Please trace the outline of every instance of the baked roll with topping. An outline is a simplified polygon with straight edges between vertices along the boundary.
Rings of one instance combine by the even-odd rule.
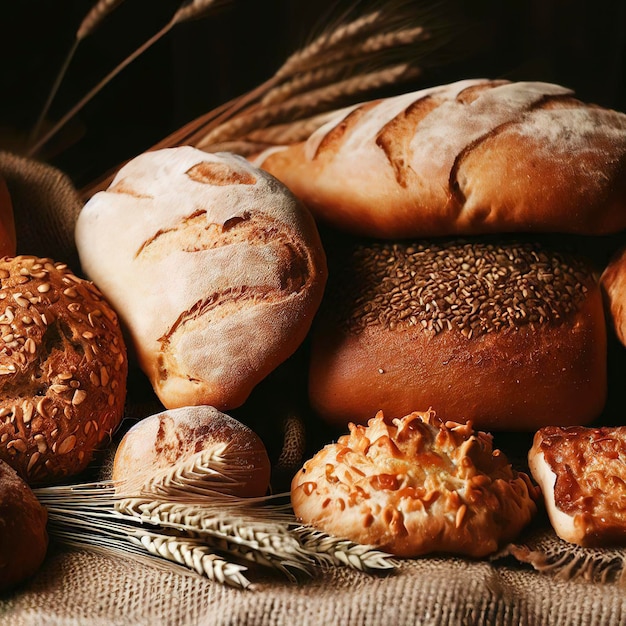
[[[541,488],[549,518],[556,533],[563,540],[586,547],[594,547],[626,543],[626,427],[566,427],[546,426],[536,433],[528,456],[530,472]]]
[[[409,557],[435,553],[445,553],[482,557],[494,552],[503,544],[514,539],[535,514],[538,492],[526,474],[514,470],[503,453],[493,449],[491,435],[473,430],[469,423],[443,422],[431,411],[423,413],[414,412],[397,419],[387,418],[380,411],[366,426],[350,424],[349,434],[341,436],[336,443],[327,445],[305,464],[292,480],[291,497],[295,514],[302,521],[330,534],[364,544],[373,545],[398,556]]]

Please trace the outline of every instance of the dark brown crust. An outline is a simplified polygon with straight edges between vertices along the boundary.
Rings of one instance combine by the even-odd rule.
[[[18,584],[35,573],[42,563],[47,552],[48,538],[46,527],[47,521],[47,511],[39,502],[30,488],[7,463],[0,459],[0,590],[8,589]]]
[[[127,360],[125,347],[116,314],[92,284],[77,277],[63,264],[35,257],[21,256],[0,260],[0,456],[30,483],[50,483],[78,473],[86,467],[98,447],[107,442],[121,420],[126,392]]]

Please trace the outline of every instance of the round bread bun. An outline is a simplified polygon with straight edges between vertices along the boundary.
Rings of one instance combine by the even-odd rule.
[[[311,336],[309,395],[314,412],[330,423],[343,428],[350,421],[365,419],[382,409],[386,415],[400,416],[412,411],[433,408],[442,419],[472,420],[475,426],[486,430],[532,431],[546,424],[586,424],[601,414],[607,397],[607,351],[606,328],[601,293],[591,267],[577,256],[559,253],[537,243],[479,239],[470,241],[440,240],[429,242],[367,242],[348,247],[331,264],[329,285]]]
[[[585,235],[615,233],[626,228],[626,114],[582,102],[566,87],[548,83],[477,79],[456,82],[411,93],[370,101],[340,111],[303,142],[267,150],[252,161],[286,184],[320,220],[347,231],[373,237],[395,238],[516,232],[565,232]]]
[[[396,419],[385,418],[381,411],[364,426],[349,424],[349,434],[326,446],[304,465],[291,482],[291,499],[295,514],[299,520],[335,536],[378,547],[397,556],[410,557],[439,552],[479,557],[493,553],[505,543],[513,540],[535,514],[538,492],[525,474],[515,471],[501,452],[493,449],[491,435],[473,431],[471,424],[443,423],[431,410],[424,413],[415,412]]]
[[[20,583],[35,573],[41,565],[46,555],[48,546],[47,523],[47,511],[38,500],[29,486],[8,464],[0,459],[0,590],[6,590]]]
[[[144,490],[152,491],[169,482],[174,483],[187,473],[196,475],[198,482],[194,488],[201,486],[223,494],[241,497],[258,497],[266,495],[270,479],[270,461],[263,442],[256,433],[242,423],[210,406],[193,406],[169,410],[145,418],[132,427],[123,437],[116,451],[111,477],[120,492],[135,493]],[[185,471],[198,466],[214,471]]]
[[[610,260],[601,275],[600,282],[605,299],[609,322],[617,337],[622,344],[626,347],[626,246],[616,252]]]
[[[127,362],[125,346],[116,315],[93,284],[78,277],[64,264],[31,255],[0,259],[0,456],[31,484],[56,482],[80,472],[88,465],[96,449],[107,442],[121,421],[126,393]]]
[[[83,269],[90,276],[120,313],[134,347],[140,365],[166,409],[192,405],[209,405],[225,410],[241,406],[256,385],[297,350],[307,334],[322,297],[326,279],[326,260],[314,219],[282,184],[244,159],[230,154],[211,154],[187,146],[146,152],[122,167],[106,191],[98,192],[87,202],[77,221],[76,240]]]
[[[0,173],[0,257],[9,256],[15,256],[16,252],[16,234],[14,218],[13,206],[10,194],[4,178]]]
[[[626,466],[624,462],[626,455],[626,427],[561,427],[547,426],[537,431],[528,455],[529,469],[541,489],[550,521],[557,535],[563,540],[586,547],[593,547],[626,544]]]

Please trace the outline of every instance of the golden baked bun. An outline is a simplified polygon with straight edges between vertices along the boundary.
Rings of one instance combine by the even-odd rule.
[[[115,454],[112,477],[119,491],[129,493],[140,491],[150,483],[155,485],[168,476],[167,481],[175,484],[177,475],[197,464],[212,469],[198,472],[200,483],[204,472],[209,485],[221,494],[243,497],[266,496],[270,479],[270,461],[263,442],[255,432],[237,420],[209,406],[192,406],[169,410],[145,418],[132,427],[123,437]]]
[[[16,252],[16,234],[12,200],[4,177],[0,174],[0,257],[9,256],[15,256]]]
[[[330,281],[311,336],[309,395],[314,412],[329,423],[344,427],[348,422],[373,416],[379,408],[392,417],[432,407],[442,419],[471,420],[478,429],[531,431],[548,424],[587,424],[603,411],[607,392],[607,354],[606,327],[601,294],[591,267],[581,259],[537,244],[488,239],[467,241],[439,239],[428,242],[375,242],[356,244],[339,252],[330,265]]]
[[[605,299],[609,322],[620,342],[626,347],[626,247],[617,251],[615,255],[611,258],[601,275],[600,280],[601,285]]]
[[[0,591],[13,587],[32,575],[38,570],[46,555],[48,546],[47,523],[47,511],[40,503],[28,485],[8,464],[0,459]]]
[[[79,473],[88,465],[96,449],[109,442],[111,434],[121,422],[126,393],[127,363],[125,346],[116,315],[94,285],[76,276],[65,264],[31,255],[0,259],[0,456],[30,483],[51,483]]]
[[[541,488],[549,517],[554,530],[561,539],[586,547],[626,544],[626,447],[626,427],[563,427],[547,426],[536,432],[528,458],[530,471]]]
[[[393,97],[367,102],[340,111],[304,142],[267,150],[252,161],[281,180],[309,207],[317,218],[347,231],[374,237],[394,238],[515,232],[560,232],[590,234],[616,233],[626,227],[626,114],[581,102],[565,87],[548,83],[466,80]]]
[[[136,157],[120,170],[108,189],[91,197],[78,217],[76,240],[83,268],[119,312],[131,338],[139,362],[165,408],[209,404],[225,411],[243,404],[254,387],[297,349],[307,334],[321,299],[326,279],[326,258],[312,216],[281,183],[234,154],[209,154],[187,146],[153,151]]]
[[[526,475],[513,469],[504,454],[492,448],[491,435],[474,431],[471,425],[440,421],[431,410],[424,413],[415,412],[393,420],[378,413],[366,426],[349,424],[350,433],[339,438],[336,443],[327,445],[305,464],[292,481],[291,498],[294,511],[298,519],[330,534],[364,544],[373,545],[398,556],[409,557],[438,552],[480,557],[493,553],[505,543],[514,539],[535,514],[538,493]]]

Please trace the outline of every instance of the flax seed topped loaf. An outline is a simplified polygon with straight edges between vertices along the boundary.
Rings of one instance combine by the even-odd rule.
[[[465,241],[454,239],[408,242],[357,241],[332,255],[328,287],[311,335],[309,398],[318,416],[343,428],[349,421],[368,419],[381,409],[392,418],[432,407],[442,419],[472,420],[476,427],[491,430],[531,431],[548,424],[585,424],[598,417],[604,407],[607,390],[607,340],[602,298],[592,267],[580,256],[533,242],[506,240],[500,237]]]
[[[626,227],[626,114],[581,102],[565,87],[548,83],[483,80],[467,80],[366,103],[337,112],[337,116],[313,133],[306,142],[267,150],[252,161],[277,177],[308,205],[317,218],[348,231],[376,237],[408,237],[505,232],[561,232],[591,234],[613,233]]]

